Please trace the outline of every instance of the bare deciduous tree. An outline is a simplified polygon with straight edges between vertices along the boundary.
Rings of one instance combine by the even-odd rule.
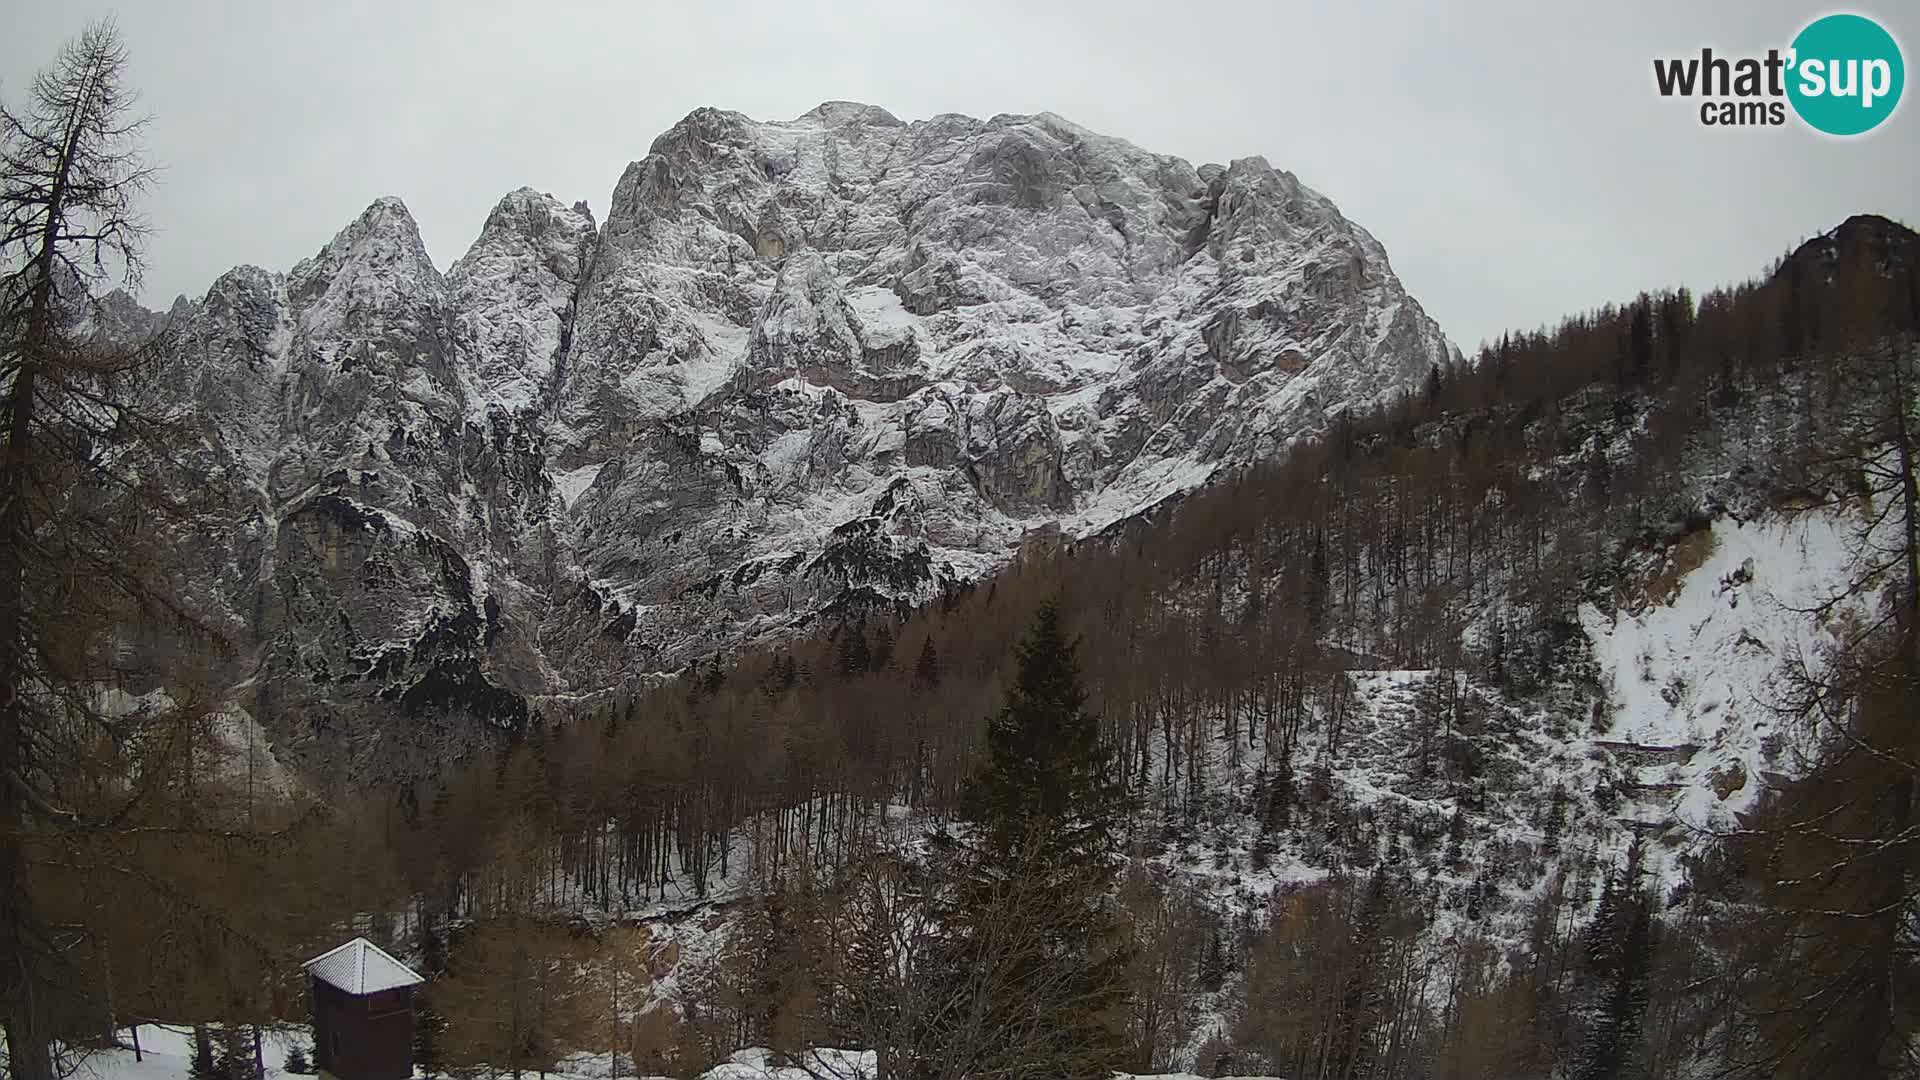
[[[147,865],[115,846],[176,826],[191,803],[194,750],[205,743],[203,695],[189,691],[181,643],[210,640],[194,632],[197,622],[169,593],[162,567],[181,508],[159,485],[167,424],[141,408],[142,376],[162,353],[167,334],[117,341],[93,292],[113,278],[137,282],[146,227],[137,204],[154,176],[136,140],[142,124],[124,80],[128,54],[112,22],[89,25],[31,84],[19,109],[0,108],[0,503],[0,1026],[6,1030],[11,1074],[21,1080],[49,1080],[52,1039],[112,1028],[111,978],[97,927],[44,901],[105,866],[143,877]],[[76,958],[90,953],[100,961],[75,971]]]

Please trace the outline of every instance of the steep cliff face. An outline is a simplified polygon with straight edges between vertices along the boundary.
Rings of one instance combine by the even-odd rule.
[[[1297,181],[1254,158],[1200,170],[1045,115],[902,123],[878,108],[834,103],[778,125],[702,109],[668,132],[621,179],[580,304],[567,372],[554,403],[553,462],[568,474],[596,477],[575,507],[579,566],[621,612],[622,635],[648,663],[665,665],[851,597],[923,600],[948,581],[990,570],[1041,522],[1085,534],[1323,427],[1330,412],[1400,392],[1448,356],[1444,338],[1396,282],[1378,243]]]
[[[425,755],[525,723],[547,698],[582,694],[825,617],[925,600],[1002,564],[1034,528],[1085,535],[1322,429],[1332,415],[1405,392],[1451,354],[1444,337],[1396,281],[1381,245],[1322,198],[1256,157],[1198,168],[1045,115],[900,121],[874,106],[830,103],[783,124],[702,108],[668,131],[618,181],[604,227],[587,210],[523,188],[501,199],[471,250],[441,275],[399,199],[380,199],[317,254],[283,275],[241,267],[174,312],[170,325],[189,345],[169,387],[203,406],[203,461],[233,508],[207,552],[208,594],[251,644],[244,702],[285,735],[318,740],[350,765],[403,743]]]

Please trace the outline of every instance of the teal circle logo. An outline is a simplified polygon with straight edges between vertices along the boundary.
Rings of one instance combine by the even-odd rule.
[[[1829,135],[1850,136],[1869,132],[1887,119],[1897,107],[1904,85],[1904,66],[1900,49],[1892,36],[1874,20],[1855,14],[1833,14],[1818,19],[1804,27],[1792,42],[1787,94],[1795,111],[1810,126]]]

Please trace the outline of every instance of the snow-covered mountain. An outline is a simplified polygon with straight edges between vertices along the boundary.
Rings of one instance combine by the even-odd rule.
[[[1322,429],[1333,415],[1403,394],[1453,351],[1394,275],[1380,244],[1321,196],[1257,157],[1199,167],[1085,130],[1051,114],[900,121],[878,107],[831,102],[787,123],[701,108],[662,135],[616,185],[606,220],[526,188],[502,198],[470,251],[443,274],[433,265],[401,200],[381,198],[316,254],[284,273],[238,267],[170,316],[184,347],[167,389],[200,407],[201,463],[226,506],[203,543],[207,598],[242,647],[234,675],[248,709],[288,734],[352,753],[336,760],[427,760],[553,703],[846,611],[920,602],[1002,565],[1036,529],[1084,536]]]

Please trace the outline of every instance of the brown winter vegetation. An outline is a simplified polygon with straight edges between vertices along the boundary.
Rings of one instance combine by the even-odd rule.
[[[7,119],[0,189],[0,395],[0,1010],[11,1077],[52,1080],[57,1050],[104,1042],[130,1017],[261,1025],[302,1013],[296,963],[352,929],[394,946],[428,973],[417,1056],[426,1071],[544,1072],[571,1051],[607,1052],[614,1072],[696,1073],[741,1046],[871,1048],[884,1078],[1021,1080],[1169,1067],[1379,1080],[1433,1076],[1910,1076],[1915,846],[1913,676],[1920,667],[1920,495],[1911,458],[1920,248],[1899,225],[1862,217],[1799,249],[1762,281],[1704,295],[1663,291],[1494,344],[1379,415],[1345,417],[1327,437],[1097,538],[1052,546],[921,611],[878,610],[586,702],[546,703],[524,739],[411,788],[280,794],[217,768],[216,642],[165,588],[183,495],[165,486],[168,425],[142,416],[137,357],[101,351],[61,313],[84,309],[92,246],[137,265],[139,163],[117,39],[106,26],[82,35]],[[1855,595],[1876,601],[1833,656],[1805,665],[1784,712],[1820,742],[1819,767],[1778,792],[1676,892],[1653,891],[1637,844],[1619,864],[1597,857],[1569,807],[1618,796],[1531,784],[1522,736],[1603,727],[1607,714],[1576,617],[1580,603],[1621,603],[1624,568],[1667,551],[1652,597],[1700,558],[1712,515],[1847,506],[1867,522]],[[623,916],[635,907],[725,902],[711,958],[682,957],[663,996],[661,947]],[[1427,670],[1400,730],[1364,726],[1352,671]],[[1223,873],[1249,873],[1283,857],[1315,872],[1268,895],[1200,890],[1187,862],[1204,840]],[[1360,759],[1390,774],[1396,798],[1365,807],[1342,795],[1337,771]],[[1495,811],[1537,823],[1537,830],[1491,836]]]

